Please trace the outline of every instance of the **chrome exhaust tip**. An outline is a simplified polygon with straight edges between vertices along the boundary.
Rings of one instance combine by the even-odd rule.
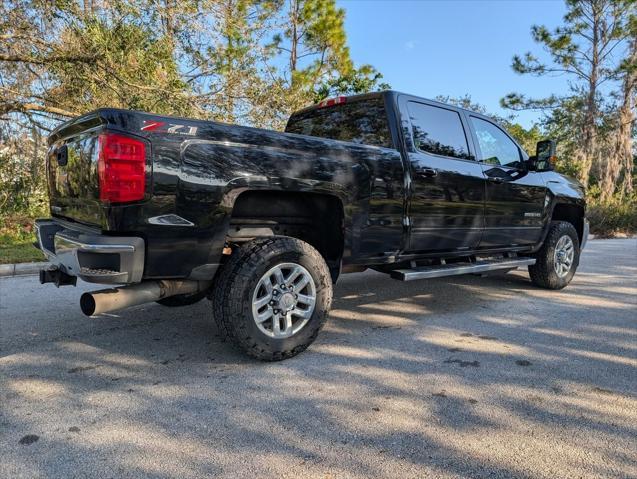
[[[80,308],[85,315],[90,316],[122,309],[129,307],[157,301],[161,299],[180,294],[192,294],[204,291],[210,287],[212,281],[172,280],[160,280],[156,281],[146,281],[138,284],[83,293],[80,299]]]

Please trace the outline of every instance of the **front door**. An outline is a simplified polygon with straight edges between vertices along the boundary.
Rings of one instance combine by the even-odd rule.
[[[485,211],[485,228],[479,248],[526,245],[537,243],[541,235],[545,211],[546,187],[541,174],[527,170],[521,150],[515,142],[500,127],[484,118],[471,115],[470,120],[478,149],[478,155],[487,181]]]
[[[483,214],[485,194],[485,181],[481,166],[473,157],[468,141],[469,135],[458,111],[425,102],[407,101],[405,106],[409,114],[411,144],[407,145],[410,164],[411,190],[408,214],[410,226],[409,252],[434,252],[467,250],[476,248],[480,242],[483,226]]]

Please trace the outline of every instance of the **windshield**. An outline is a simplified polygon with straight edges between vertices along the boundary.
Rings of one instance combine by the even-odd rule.
[[[382,147],[391,147],[391,140],[383,97],[377,97],[364,100],[359,100],[328,107],[313,109],[292,115],[289,120],[285,132],[294,133]]]

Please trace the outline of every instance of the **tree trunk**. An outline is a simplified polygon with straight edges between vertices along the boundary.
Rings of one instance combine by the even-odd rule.
[[[292,74],[297,71],[298,53],[298,44],[299,40],[298,35],[299,11],[299,6],[300,0],[292,0],[291,11],[291,26],[292,32],[291,36],[290,59],[290,70]]]
[[[609,200],[616,192],[621,197],[632,194],[633,188],[632,176],[633,162],[633,153],[632,148],[633,144],[632,131],[635,120],[635,89],[637,85],[637,69],[626,71],[622,84],[622,102],[618,111],[617,124],[610,141],[610,146],[607,156],[607,160],[601,172],[601,179],[600,183],[601,191],[600,200],[605,201]],[[633,39],[630,44],[626,60],[629,65],[637,65],[637,39]]]
[[[173,0],[165,0],[164,7],[162,13],[161,13],[164,30],[164,34],[169,42],[169,48],[171,49],[172,57],[175,58],[175,18],[174,5]]]
[[[599,56],[600,44],[601,40],[600,35],[603,5],[599,2],[594,0],[590,3],[592,22],[591,27],[592,33],[590,67],[587,96],[586,101],[586,111],[583,129],[583,138],[580,159],[581,163],[578,178],[585,186],[588,185],[593,160],[597,153],[597,127],[596,123],[597,113],[597,88],[598,84],[600,63]]]
[[[637,100],[637,69],[634,68],[627,72],[623,82],[622,93],[623,91],[623,102],[620,111],[620,127],[618,132],[617,147],[618,156],[623,160],[623,179],[620,192],[623,195],[630,195],[633,191],[634,187],[632,179],[633,161],[633,140],[632,131],[636,118]],[[637,65],[637,38],[632,38],[628,60],[630,65]]]

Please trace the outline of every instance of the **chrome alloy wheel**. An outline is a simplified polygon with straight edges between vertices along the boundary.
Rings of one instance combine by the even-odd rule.
[[[570,236],[564,235],[557,242],[554,253],[554,269],[559,278],[563,278],[567,276],[572,266],[574,260],[575,250],[573,242]]]
[[[290,337],[297,333],[307,324],[313,313],[316,301],[316,288],[314,280],[308,271],[301,265],[294,263],[282,263],[273,267],[263,275],[257,284],[252,299],[252,310],[253,318],[257,326],[264,334],[277,339]]]

